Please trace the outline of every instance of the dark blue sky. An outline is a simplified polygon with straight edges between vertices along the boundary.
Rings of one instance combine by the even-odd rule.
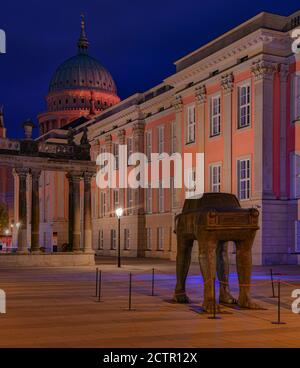
[[[47,1],[35,0],[17,1],[1,1],[0,10],[0,29],[5,30],[7,37],[7,54],[0,54],[0,102],[5,108],[5,119],[9,136],[18,136],[22,133],[19,128],[22,122],[28,118],[36,120],[36,115],[45,109],[45,97],[50,79],[57,66],[67,58],[76,54],[76,44],[80,29],[80,14],[85,13],[87,34],[90,42],[90,54],[98,59],[111,73],[116,81],[120,97],[124,98],[136,92],[145,90],[161,82],[163,78],[174,72],[173,62],[177,59],[260,12],[265,11],[286,15],[300,9],[300,1],[266,1],[262,0],[240,1],[227,0],[222,1],[180,0],[111,0],[107,1],[95,0],[55,0]]]

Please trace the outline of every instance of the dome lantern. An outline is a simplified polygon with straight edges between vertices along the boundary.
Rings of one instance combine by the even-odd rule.
[[[79,54],[83,53],[87,53],[87,51],[89,44],[85,31],[85,25],[84,16],[82,13],[81,18],[81,31],[80,36],[77,43],[78,51]]]

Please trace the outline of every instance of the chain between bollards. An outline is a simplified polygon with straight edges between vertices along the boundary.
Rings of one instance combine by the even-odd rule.
[[[278,325],[282,324],[286,324],[286,323],[281,321],[281,281],[279,280],[277,280],[278,291],[278,295],[277,312],[277,321],[273,322],[270,323],[274,324],[278,324]]]

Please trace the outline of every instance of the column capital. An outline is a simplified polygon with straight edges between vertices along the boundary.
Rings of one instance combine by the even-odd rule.
[[[80,181],[83,175],[82,173],[76,172],[68,172],[66,175],[66,176],[68,180],[73,182]]]
[[[111,134],[107,134],[105,137],[105,143],[111,143],[112,141],[112,135]]]
[[[172,105],[177,113],[183,111],[183,103],[182,98],[179,94],[178,96],[175,96],[173,101],[172,104]]]
[[[225,94],[229,94],[232,93],[234,86],[234,77],[233,73],[228,73],[230,74],[223,75],[221,78],[221,86]]]
[[[253,76],[255,81],[259,81],[264,79],[268,80],[272,80],[273,76],[277,69],[277,65],[276,63],[264,60],[260,60],[253,62],[251,69],[252,76]]]
[[[87,172],[87,171],[83,173],[83,178],[85,183],[89,183],[90,182],[92,178],[95,174],[91,172]]]
[[[39,178],[41,174],[41,170],[39,169],[31,168],[30,171],[31,176],[37,178]]]
[[[280,80],[282,82],[286,82],[288,74],[289,74],[289,65],[287,64],[282,63],[278,65]]]
[[[120,144],[124,144],[125,142],[125,137],[126,133],[125,129],[120,129],[120,131],[119,129],[117,133],[118,139]]]
[[[204,84],[195,88],[195,94],[197,101],[201,104],[205,103],[207,99],[206,85]]]
[[[143,135],[144,133],[145,127],[145,123],[143,121],[139,121],[133,124],[133,135]]]
[[[26,177],[28,173],[29,175],[29,169],[27,168],[15,168],[14,171],[14,173],[18,175],[20,177],[24,177],[24,176]]]

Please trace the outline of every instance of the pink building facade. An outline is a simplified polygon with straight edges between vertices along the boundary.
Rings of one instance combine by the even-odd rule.
[[[298,264],[300,247],[300,116],[300,55],[292,52],[292,30],[299,26],[300,12],[287,17],[266,13],[260,14],[177,61],[175,73],[165,79],[162,83],[143,93],[138,93],[120,102],[116,94],[103,111],[97,111],[91,102],[89,112],[69,118],[67,122],[53,126],[47,125],[51,114],[55,113],[55,120],[64,119],[70,108],[64,109],[63,114],[53,106],[58,92],[50,91],[48,98],[48,111],[40,116],[41,140],[66,139],[67,128],[73,128],[77,133],[76,140],[80,140],[83,128],[87,127],[93,161],[102,152],[109,152],[118,155],[118,146],[126,143],[129,154],[134,152],[153,153],[192,153],[194,162],[187,175],[192,177],[196,167],[196,153],[205,153],[205,192],[216,191],[235,193],[244,207],[257,207],[260,212],[260,229],[257,234],[253,250],[253,264]],[[173,188],[174,174],[171,169],[170,188],[127,189],[115,188],[100,190],[93,179],[92,208],[93,248],[97,254],[105,256],[116,254],[117,238],[117,220],[114,210],[120,206],[126,209],[121,221],[122,256],[134,257],[157,257],[175,260],[176,254],[176,238],[173,233],[174,217],[181,210],[185,197],[185,190]],[[54,237],[59,247],[67,241],[68,183],[62,174],[49,175],[43,172],[40,183],[42,227],[40,243],[51,251]],[[231,259],[234,263],[234,244],[230,244]],[[65,97],[68,88],[59,91]],[[197,259],[197,246],[192,253]],[[129,165],[126,171],[131,172],[133,167]],[[161,169],[160,182],[165,174]],[[88,87],[81,93],[90,93]],[[77,119],[82,115],[86,115],[84,120]],[[75,93],[81,94],[79,86]]]

